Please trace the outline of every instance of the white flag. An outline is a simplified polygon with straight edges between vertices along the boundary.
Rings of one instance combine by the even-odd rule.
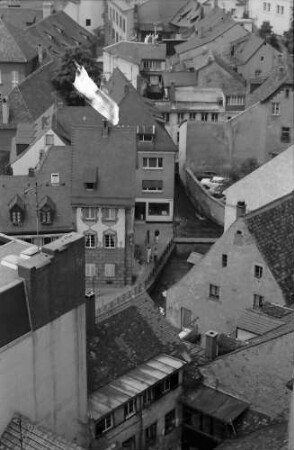
[[[102,115],[114,125],[117,125],[119,121],[119,108],[112,98],[100,89],[97,86],[91,78],[89,77],[87,72],[83,66],[76,64],[77,68],[75,76],[75,80],[73,84],[77,91],[85,97],[93,108]]]

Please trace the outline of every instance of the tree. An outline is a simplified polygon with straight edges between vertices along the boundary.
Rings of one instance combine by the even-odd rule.
[[[229,175],[230,179],[234,182],[235,182],[241,179],[258,168],[259,166],[258,161],[254,158],[248,158],[245,160],[240,164],[233,167]]]
[[[284,32],[284,43],[288,51],[292,56],[294,52],[294,44],[293,40],[294,36],[294,21],[292,21],[290,29],[286,32]]]
[[[59,60],[58,64],[52,83],[55,89],[65,101],[67,105],[74,106],[82,106],[86,103],[84,100],[76,90],[73,85],[75,77],[76,67],[75,62],[85,67],[89,75],[98,86],[100,83],[101,71],[97,63],[89,50],[82,47],[74,47],[66,50]]]
[[[264,21],[258,31],[258,35],[271,45],[278,50],[280,50],[279,41],[276,35],[276,34],[273,33],[272,28],[272,27],[268,21]]]

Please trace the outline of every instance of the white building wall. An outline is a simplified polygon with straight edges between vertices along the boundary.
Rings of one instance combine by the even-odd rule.
[[[81,305],[33,333],[29,333],[4,347],[0,351],[0,436],[16,411],[22,414],[30,419],[39,423],[71,441],[75,439],[81,444],[85,442],[87,425],[87,390],[86,367],[86,330],[85,305]]]
[[[259,28],[264,21],[268,21],[272,25],[274,33],[281,35],[290,28],[291,19],[293,16],[293,0],[249,0],[248,8],[249,12],[249,17],[255,20],[255,25]],[[283,10],[280,8],[283,7]]]
[[[246,205],[246,211],[249,212],[257,209],[289,193],[294,190],[294,144],[283,152],[256,170],[233,185],[224,192],[226,196],[225,215],[225,231],[236,219],[236,206],[239,201],[245,201]]]
[[[105,7],[105,2],[102,0],[80,0],[79,4],[70,1],[65,5],[64,12],[67,14],[81,26],[85,28],[90,32],[92,32],[97,28],[104,27],[104,20],[103,15]],[[91,22],[89,26],[86,23],[86,19],[90,19]]]
[[[54,139],[54,144],[52,145],[59,146],[65,146],[64,142],[63,142],[53,130],[47,130],[46,133],[30,147],[21,154],[17,160],[11,164],[13,171],[13,175],[27,175],[29,168],[35,168],[38,164],[40,160],[40,151],[43,150],[46,154],[51,145],[46,145],[46,135],[53,135]]]
[[[124,248],[126,243],[125,242],[125,225],[126,221],[125,210],[124,208],[118,208],[117,222],[102,222],[102,208],[97,208],[97,220],[93,221],[89,220],[83,220],[82,208],[76,208],[76,227],[78,233],[83,234],[88,231],[92,231],[96,233],[98,242],[101,247],[103,246],[103,233],[110,229],[117,233],[117,240],[119,248]]]
[[[119,68],[126,78],[131,82],[133,86],[137,89],[137,78],[139,74],[139,65],[131,63],[117,56],[112,55],[107,52],[103,52],[103,69],[104,75],[107,81],[110,77],[112,73],[115,68]]]

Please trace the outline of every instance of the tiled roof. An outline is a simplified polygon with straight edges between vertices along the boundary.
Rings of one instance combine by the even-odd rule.
[[[138,145],[138,150],[163,151],[176,151],[177,149],[168,133],[165,129],[154,116],[156,111],[155,109],[151,108],[151,105],[147,104],[138,92],[124,76],[119,69],[115,69],[109,81],[109,93],[115,101],[119,103],[119,123],[123,126],[155,126],[155,138],[154,145],[150,146],[149,142],[147,145],[141,144]]]
[[[214,40],[232,28],[236,26],[241,26],[231,19],[227,19],[221,22],[210,30],[208,30],[204,37],[200,37],[196,36],[191,38],[186,42],[178,45],[174,48],[179,55],[195,48],[200,47]]]
[[[265,259],[269,268],[283,292],[286,304],[290,304],[294,302],[294,203],[294,192],[269,204],[251,213],[244,217],[245,222],[250,232],[254,237],[258,248]]]
[[[96,390],[141,364],[162,353],[165,353],[169,355],[180,356],[183,345],[178,336],[179,331],[169,324],[164,317],[161,316],[150,297],[147,293],[143,293],[132,302],[129,307],[98,324],[95,331],[95,337],[89,342],[88,351],[88,357],[89,387],[91,392]]]
[[[70,147],[51,147],[46,156],[42,166],[39,171],[34,177],[26,176],[0,176],[0,227],[2,232],[9,234],[19,234],[36,233],[36,205],[35,186],[38,182],[38,197],[40,203],[45,196],[49,196],[56,206],[54,220],[52,225],[47,225],[39,224],[39,229],[40,233],[64,232],[72,231],[74,227],[70,201]],[[9,209],[9,203],[17,194],[25,204],[25,218],[21,227],[16,226],[11,223]],[[51,173],[55,173],[59,171],[60,175],[60,184],[57,186],[51,186]],[[24,194],[26,189],[28,189],[28,193]]]
[[[246,37],[246,39],[242,40],[238,46],[237,44],[235,50],[234,55],[234,59],[236,59],[239,63],[244,64],[255,54],[257,50],[265,44],[264,40],[258,36],[252,33],[249,33]]]
[[[284,85],[289,85],[294,86],[293,65],[292,61],[288,61],[285,65],[284,63],[279,66],[275,67],[272,71],[270,75],[252,94],[248,96],[248,107],[260,101],[262,102],[266,101],[280,89]]]
[[[162,72],[162,75],[164,87],[170,87],[171,83],[174,83],[176,87],[177,86],[188,86],[197,85],[197,76],[196,72],[184,71],[176,71],[172,72],[168,71],[166,72]]]
[[[250,332],[257,335],[262,335],[285,324],[284,321],[272,318],[258,311],[252,310],[248,310],[242,314],[237,323],[237,328]]]
[[[213,8],[196,24],[195,28],[202,31],[204,34],[211,29],[230,18],[230,14],[229,14],[221,8],[215,7],[217,8]]]
[[[281,423],[279,424],[275,424],[264,427],[262,427],[258,430],[245,436],[239,437],[238,436],[234,439],[229,439],[225,441],[220,445],[216,447],[216,450],[287,450],[288,448],[287,441],[288,443],[287,437],[288,435],[287,430],[288,426],[287,423]]]
[[[195,22],[201,18],[201,7],[200,3],[194,0],[188,0],[186,4],[179,9],[175,15],[171,20],[170,23],[176,26],[181,28],[184,27],[189,27],[189,28],[194,26]]]
[[[4,20],[0,20],[0,62],[3,63],[13,63],[11,62],[24,63],[29,62],[37,56],[37,51],[35,46],[30,45],[28,40],[27,40],[24,32],[8,22],[4,22]]]
[[[140,64],[142,60],[146,59],[159,60],[164,61],[166,57],[166,44],[149,44],[141,42],[129,41],[121,41],[111,45],[104,48],[104,51],[114,56],[117,56],[130,62],[136,64]]]
[[[129,206],[134,204],[136,151],[136,127],[120,126],[106,128],[94,126],[83,126],[76,126],[73,131],[72,140],[72,203],[76,205],[91,204],[108,204]],[[97,172],[97,188],[91,191],[85,189],[84,180],[84,172],[90,168],[95,168]]]
[[[8,7],[0,8],[0,18],[6,22],[10,22],[16,27],[23,30],[27,27],[42,19],[43,17],[43,11],[41,10],[24,8],[20,7],[16,8]]]
[[[25,417],[19,415],[15,415],[10,422],[0,438],[0,450],[37,450],[35,449],[44,450],[83,450],[83,448],[74,443],[71,443],[59,436],[41,426],[35,424]]]
[[[70,143],[71,141],[72,128],[78,125],[84,125],[82,124],[101,126],[104,117],[95,110],[90,106],[85,106],[81,107],[75,106],[66,106],[56,110],[54,117],[53,124],[54,131],[58,134],[58,136],[64,140],[65,142]]]
[[[55,61],[50,61],[42,66],[31,74],[21,83],[10,92],[8,99],[10,107],[10,118],[11,122],[27,122],[34,121],[40,117],[55,101],[57,97],[51,82],[55,69],[56,65]]]
[[[172,19],[181,7],[185,4],[187,0],[149,0],[141,4],[138,4],[138,17],[141,30],[141,24],[143,25],[147,24],[151,27],[148,29],[154,30],[154,23],[160,24],[165,29],[174,29],[171,25]]]
[[[53,56],[62,54],[67,48],[79,45],[86,47],[90,47],[94,45],[95,37],[65,13],[63,11],[59,11],[54,13],[26,29],[26,37],[36,44],[41,44],[47,51],[47,52]]]

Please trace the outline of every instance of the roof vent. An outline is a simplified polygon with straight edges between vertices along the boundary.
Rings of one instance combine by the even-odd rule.
[[[34,245],[32,246],[31,246],[20,253],[20,257],[23,259],[28,259],[32,256],[39,252],[38,246]]]
[[[206,358],[211,359],[211,360],[217,357],[218,353],[218,334],[216,331],[210,330],[205,333],[205,340],[206,338],[205,346],[205,354]]]

